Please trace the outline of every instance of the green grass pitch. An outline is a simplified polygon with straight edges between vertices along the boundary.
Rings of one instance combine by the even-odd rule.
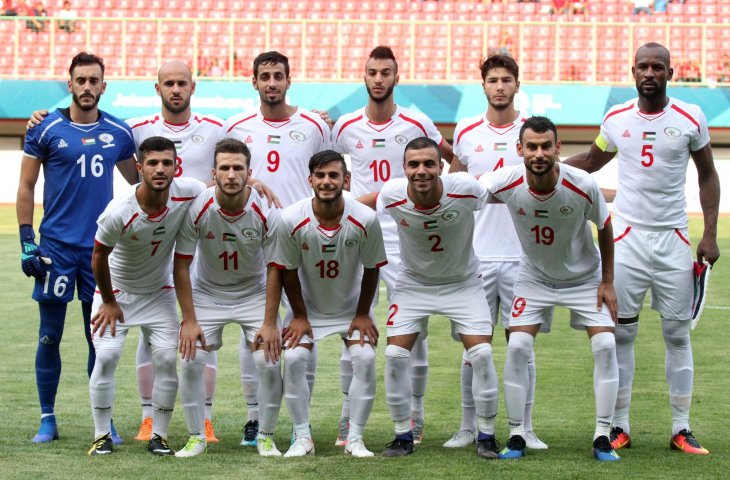
[[[70,305],[62,347],[63,371],[56,409],[61,439],[48,445],[35,446],[29,443],[38,425],[39,413],[33,368],[38,324],[37,306],[30,298],[33,283],[20,272],[17,228],[13,206],[0,207],[0,313],[0,479],[56,478],[92,479],[255,478],[341,478],[352,476],[375,478],[552,478],[678,478],[707,479],[728,478],[730,467],[730,400],[730,331],[726,322],[730,309],[730,218],[721,218],[719,236],[720,250],[725,253],[713,271],[707,307],[698,328],[692,333],[695,359],[695,386],[691,422],[697,437],[712,454],[701,458],[669,450],[671,420],[664,371],[664,355],[657,313],[644,310],[636,348],[637,366],[632,413],[633,449],[621,451],[622,461],[615,465],[598,464],[591,455],[594,409],[592,382],[593,363],[586,335],[568,328],[566,311],[558,310],[552,333],[538,336],[536,346],[538,380],[534,416],[535,431],[551,447],[548,451],[530,452],[520,461],[487,461],[477,458],[471,448],[454,451],[440,447],[460,425],[459,367],[461,347],[449,338],[446,320],[432,317],[429,328],[430,374],[426,403],[426,439],[413,456],[399,459],[353,459],[343,455],[342,448],[334,446],[341,399],[338,373],[340,344],[333,337],[321,343],[317,381],[310,414],[318,455],[303,459],[261,459],[252,448],[238,447],[246,412],[240,388],[237,352],[238,329],[229,326],[219,355],[218,384],[213,416],[220,443],[209,446],[208,454],[192,459],[158,458],[146,453],[146,444],[133,441],[141,417],[133,367],[138,333],[131,333],[117,372],[117,396],[114,419],[125,442],[111,457],[93,458],[86,455],[93,436],[85,362],[86,350],[78,301]],[[385,403],[383,378],[384,346],[379,346],[377,398],[365,435],[366,445],[378,454],[392,438],[392,426]],[[187,436],[179,400],[170,429],[171,445],[181,448]],[[276,437],[280,450],[286,450],[291,426],[283,406]],[[497,329],[494,342],[495,362],[501,379],[505,348],[504,333]],[[504,405],[500,399],[497,436],[504,444],[507,434]],[[701,232],[701,219],[691,219],[691,234],[695,245]],[[384,307],[377,309],[378,322],[384,335]]]

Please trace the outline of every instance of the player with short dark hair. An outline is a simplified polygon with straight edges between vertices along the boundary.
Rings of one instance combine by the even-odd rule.
[[[27,132],[16,204],[21,244],[21,263],[24,274],[35,277],[33,297],[38,303],[40,312],[39,340],[36,353],[36,378],[41,409],[41,425],[32,443],[46,443],[59,438],[54,408],[61,371],[60,344],[64,328],[67,305],[73,298],[75,289],[82,304],[85,331],[89,348],[87,371],[90,376],[95,362],[89,327],[94,281],[91,269],[91,259],[96,219],[112,197],[113,171],[115,165],[130,184],[136,183],[137,176],[134,164],[134,145],[131,133],[124,122],[98,109],[98,102],[106,87],[103,58],[82,51],[72,59],[67,87],[73,98],[70,107],[55,110],[36,128]],[[44,174],[43,215],[39,231],[42,237],[38,246],[33,228],[34,192],[42,165]]]
[[[596,408],[596,418],[593,445],[594,456],[600,461],[619,461],[609,442],[610,427],[618,385],[615,339],[613,334],[617,308],[613,279],[613,240],[610,215],[599,187],[584,171],[559,163],[560,146],[555,125],[546,117],[530,117],[521,126],[517,150],[525,163],[486,173],[479,180],[488,190],[490,197],[506,204],[523,250],[510,314],[510,333],[504,371],[504,394],[511,436],[505,448],[500,452],[500,458],[512,459],[524,456],[526,431],[524,415],[529,386],[528,364],[533,355],[534,338],[540,330],[549,331],[554,306],[564,306],[571,310],[571,327],[586,331],[590,339],[595,365],[593,382]],[[589,221],[597,226],[600,255],[594,244]]]
[[[180,226],[192,201],[205,189],[204,184],[194,179],[181,178],[173,182],[177,156],[174,142],[162,137],[150,137],[141,143],[138,168],[143,180],[129,196],[113,200],[99,217],[92,260],[92,266],[97,285],[92,309],[93,339],[97,355],[89,384],[95,435],[89,455],[105,455],[114,452],[109,430],[115,394],[115,371],[129,327],[139,326],[151,345],[155,377],[152,394],[153,412],[152,436],[147,449],[153,454],[163,456],[174,454],[167,441],[167,430],[173,411],[178,384],[176,368],[179,326],[171,275],[173,250]]]
[[[436,141],[446,160],[450,161],[453,155],[451,147],[428,117],[419,112],[396,105],[394,98],[394,89],[399,83],[398,65],[391,47],[380,45],[372,50],[365,64],[364,81],[368,95],[368,102],[366,106],[353,112],[342,115],[333,127],[332,142],[334,150],[350,155],[352,170],[351,190],[356,197],[380,190],[385,182],[392,178],[403,178],[402,158],[405,145],[416,137],[429,137]],[[412,411],[415,443],[420,443],[423,437],[424,425],[424,399],[428,375],[428,350],[425,338],[419,338],[411,352],[411,379],[413,383]],[[381,277],[386,285],[388,298],[392,295],[400,260],[400,254],[395,223],[388,215],[380,215],[388,263],[381,271]],[[352,377],[347,349],[343,348],[341,362],[341,380],[344,397],[336,445],[345,445],[349,415],[348,385]]]
[[[672,418],[671,448],[692,454],[708,454],[691,432],[689,420],[693,386],[694,366],[689,332],[693,295],[693,262],[687,227],[685,188],[687,166],[690,156],[698,170],[699,196],[704,218],[704,231],[696,250],[697,262],[715,264],[720,254],[717,242],[717,223],[720,194],[720,182],[714,164],[707,122],[700,107],[667,96],[666,88],[673,75],[669,51],[658,43],[648,43],[637,49],[632,69],[638,97],[611,108],[604,118],[600,132],[589,151],[572,157],[566,162],[590,172],[598,170],[618,156],[618,187],[613,210],[615,218],[616,280],[619,308],[616,338],[619,367],[619,387],[611,437],[614,449],[631,447],[629,412],[635,364],[634,343],[637,335],[639,316],[647,290],[651,289],[651,307],[660,313],[666,355],[665,362]]]
[[[373,319],[372,302],[377,289],[379,268],[386,263],[381,231],[375,213],[343,192],[349,185],[349,175],[342,155],[331,150],[316,153],[309,162],[309,181],[314,193],[314,198],[301,200],[283,210],[277,237],[274,263],[284,270],[284,283],[290,304],[287,314],[288,321],[283,336],[285,352],[284,395],[294,428],[295,440],[284,456],[295,457],[315,454],[309,423],[309,394],[305,371],[313,344],[330,335],[340,335],[350,354],[353,379],[350,387],[352,412],[345,453],[358,457],[370,457],[374,454],[366,448],[363,439],[363,431],[373,405],[376,386],[375,359],[378,331]],[[278,353],[279,339],[270,321],[265,326],[270,333],[263,336],[269,346],[264,348]]]

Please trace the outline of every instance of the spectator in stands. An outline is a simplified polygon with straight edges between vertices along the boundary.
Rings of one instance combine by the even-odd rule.
[[[727,83],[725,82],[730,82],[730,55],[724,54],[722,57],[719,70],[718,69],[718,74],[717,81]]]
[[[654,0],[654,13],[666,13],[667,11],[667,0]]]
[[[25,0],[15,9],[18,15],[18,16],[29,17],[44,17],[48,15],[41,1],[37,3],[36,7],[32,7],[29,0]],[[45,30],[45,22],[35,18],[31,18],[26,21],[26,28],[37,33]]]
[[[573,2],[570,0],[550,0],[550,4],[548,7],[547,5],[543,7],[543,12],[548,13],[552,15],[561,15],[567,13],[571,10],[571,6]]]
[[[571,9],[571,13],[574,15],[584,15],[586,12],[586,2],[582,1],[573,1],[572,4]]]
[[[62,9],[59,10],[56,16],[59,18],[58,24],[58,28],[65,31],[72,34],[75,30],[75,24],[74,19],[78,18],[77,12],[71,8],[70,2],[67,0],[64,1]]]
[[[648,15],[652,15],[652,8],[654,4],[654,0],[633,0],[634,7],[632,14],[637,15],[644,13]]]
[[[3,6],[2,8],[3,16],[17,16],[17,12],[15,8],[12,4],[12,0],[3,0]]]
[[[212,61],[212,62],[205,75],[209,77],[221,77],[225,75],[225,71],[220,64],[219,60],[216,56]]]

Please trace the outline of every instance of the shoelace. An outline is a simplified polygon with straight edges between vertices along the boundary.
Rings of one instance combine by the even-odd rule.
[[[101,437],[94,442],[93,447],[95,449],[99,448],[104,445],[104,444],[108,439],[109,438],[108,435],[106,435]]]
[[[255,435],[258,431],[258,427],[256,423],[252,422],[251,423],[247,423],[244,427],[244,436],[248,438],[250,438]]]
[[[273,449],[273,442],[270,438],[266,438],[261,441],[263,445],[263,449],[268,451]]]
[[[682,436],[684,436],[686,443],[695,448],[702,448],[698,441],[696,439],[691,432],[687,432]]]
[[[198,443],[201,442],[197,437],[190,437],[183,450],[188,451],[189,451],[193,450]]]

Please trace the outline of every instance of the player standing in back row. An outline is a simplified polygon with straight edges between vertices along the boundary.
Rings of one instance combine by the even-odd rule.
[[[487,111],[477,116],[460,120],[457,124],[454,133],[454,147],[455,157],[451,164],[450,172],[466,171],[478,178],[484,173],[523,163],[517,151],[520,129],[525,120],[515,108],[514,99],[519,89],[519,67],[512,57],[505,55],[493,55],[484,60],[480,68],[483,81],[482,85],[489,105]],[[480,261],[480,271],[495,326],[500,317],[508,340],[509,334],[510,309],[522,251],[507,206],[490,204],[485,206],[476,214],[474,250]],[[462,408],[462,426],[443,446],[451,448],[462,447],[473,443],[476,435],[476,417],[471,387],[472,365],[464,355],[461,368]],[[546,449],[547,445],[536,436],[532,429],[532,409],[534,401],[536,377],[534,351],[528,362],[529,385],[524,414],[525,438],[528,449]]]
[[[616,338],[619,369],[619,387],[611,438],[614,449],[631,447],[629,412],[634,371],[634,344],[638,329],[638,318],[647,289],[651,289],[651,307],[660,313],[665,347],[665,368],[673,420],[671,448],[693,454],[708,454],[693,435],[689,425],[694,366],[689,334],[693,292],[692,255],[687,227],[688,223],[684,190],[688,160],[692,157],[698,172],[700,202],[704,217],[704,232],[696,250],[697,260],[713,263],[718,259],[717,224],[720,194],[720,183],[714,165],[706,119],[699,107],[667,96],[666,85],[673,75],[669,51],[658,43],[648,43],[637,50],[632,71],[639,97],[614,107],[605,116],[600,133],[588,152],[571,157],[565,162],[594,173],[618,155],[619,181],[614,207],[615,281],[619,304]]]
[[[67,305],[73,298],[75,288],[82,303],[82,312],[89,350],[87,370],[91,376],[95,358],[89,327],[94,287],[91,260],[96,220],[113,196],[113,172],[115,165],[131,185],[138,181],[134,161],[134,145],[130,131],[122,121],[98,109],[98,102],[105,89],[103,59],[83,51],[72,59],[69,71],[68,89],[72,96],[70,108],[55,110],[36,128],[28,132],[25,143],[16,204],[20,235],[22,268],[25,275],[35,277],[33,297],[38,303],[40,314],[39,340],[35,360],[36,379],[41,409],[41,425],[32,443],[47,443],[59,438],[54,408],[61,371],[60,344],[64,328]],[[33,229],[34,192],[42,165],[44,173],[44,213],[39,231],[42,237],[37,246]]]
[[[386,181],[395,178],[403,178],[403,155],[406,144],[417,137],[429,137],[439,145],[447,161],[451,161],[453,155],[451,147],[443,138],[431,120],[421,113],[407,109],[395,103],[393,93],[399,81],[398,66],[392,50],[386,46],[379,46],[372,50],[366,64],[364,79],[369,98],[367,106],[339,118],[332,131],[332,142],[334,150],[350,155],[352,170],[351,192],[357,197],[373,192],[379,192]],[[426,336],[419,338],[411,352],[410,363],[413,394],[411,403],[415,444],[421,442],[424,429],[424,399],[428,375],[428,353]],[[389,300],[392,294],[401,258],[395,222],[387,215],[379,215],[389,264],[381,269],[381,276],[386,285]],[[336,445],[344,445],[346,441],[349,416],[349,386],[352,376],[348,349],[343,347],[341,362],[341,379],[344,398]]]

